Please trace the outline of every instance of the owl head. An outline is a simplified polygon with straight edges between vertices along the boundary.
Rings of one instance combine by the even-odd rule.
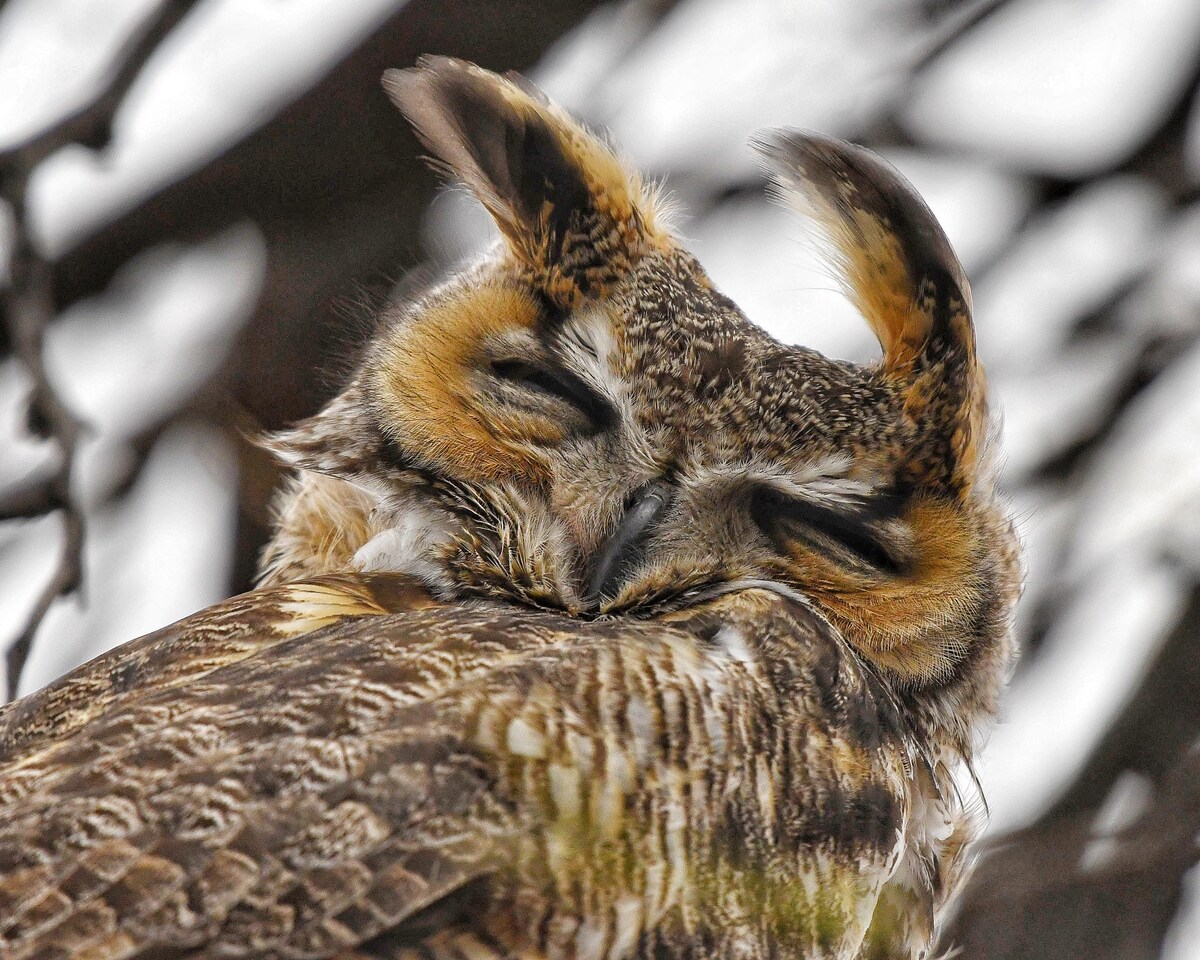
[[[672,233],[656,191],[620,161],[612,148],[524,82],[447,58],[425,58],[413,69],[388,72],[383,85],[443,171],[479,199],[500,229],[496,247],[419,298],[387,310],[353,377],[326,409],[269,442],[297,474],[280,502],[277,530],[263,561],[266,582],[340,570],[399,571],[417,576],[443,597],[500,597],[588,616],[651,617],[749,586],[782,592],[811,606],[901,690],[954,689],[956,698],[987,688],[1007,658],[1008,622],[1018,583],[1015,536],[993,493],[985,376],[976,358],[969,288],[958,261],[930,211],[898,172],[861,147],[813,135],[780,131],[759,143],[781,198],[801,208],[822,229],[847,292],[882,344],[880,361],[858,366],[773,340],[723,295]]]

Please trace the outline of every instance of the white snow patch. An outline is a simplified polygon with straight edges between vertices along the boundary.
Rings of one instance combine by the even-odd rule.
[[[1104,304],[1148,266],[1161,245],[1165,199],[1158,189],[1135,176],[1120,176],[1089,185],[1058,207],[1044,214],[1019,237],[1011,252],[973,286],[980,353],[992,371],[1005,364],[1024,368],[1030,363],[1053,362],[1080,317]]]
[[[1004,475],[1010,481],[1028,474],[1100,428],[1110,413],[1122,385],[1130,375],[1137,356],[1121,338],[1086,341],[1059,353],[1050,360],[1030,363],[1022,367],[1015,365],[1002,366],[989,383],[993,401],[1004,412]]]
[[[1079,860],[1079,870],[1084,873],[1102,870],[1120,857],[1122,849],[1122,832],[1134,825],[1148,808],[1153,798],[1154,790],[1152,782],[1146,776],[1127,769],[1121,773],[1113,783],[1091,826],[1091,837],[1085,845]]]
[[[348,5],[321,0],[205,0],[164,41],[130,91],[114,119],[114,143],[101,154],[79,147],[66,148],[44,162],[31,182],[31,211],[37,235],[47,250],[55,255],[146,197],[221,153],[227,146],[258,127],[302,93],[406,0],[362,0]],[[46,75],[35,56],[21,57],[3,89],[20,91],[39,85],[55,88],[78,73],[72,61],[82,54],[103,64],[119,40],[94,8],[121,9],[126,22],[136,22],[128,8],[149,9],[146,0],[54,0],[56,28],[63,35],[57,70]],[[24,0],[20,15],[9,16],[8,34],[20,42],[41,32],[28,23],[29,15],[47,0]],[[91,87],[103,68],[89,72],[86,87],[72,81],[71,90]]]
[[[209,241],[189,247],[166,245],[147,251],[122,268],[106,292],[72,306],[49,328],[46,345],[47,368],[67,404],[85,415],[92,430],[109,437],[129,437],[176,412],[220,367],[236,334],[253,310],[265,270],[265,248],[257,229],[247,224],[233,227]]]
[[[35,601],[53,573],[61,551],[62,523],[56,514],[24,522],[0,523],[0,649],[7,649],[8,644],[24,626]],[[0,657],[0,675],[6,685],[5,657]]]
[[[456,263],[465,261],[485,250],[497,241],[500,235],[495,223],[480,202],[464,188],[453,187],[440,191],[425,212],[422,222],[422,245],[436,263]]]
[[[0,361],[0,441],[3,445],[3,454],[0,458],[0,489],[10,491],[21,486],[24,479],[43,472],[55,462],[56,456],[53,446],[32,436],[27,429],[28,398],[33,383],[24,368],[13,359]]]
[[[647,35],[652,26],[650,5],[635,1],[608,3],[591,12],[583,21],[553,44],[543,55],[529,77],[556,102],[574,114],[586,117],[591,111],[591,101],[598,90],[603,90],[610,77],[619,70],[623,60]]]
[[[255,305],[265,270],[265,248],[256,228],[243,224],[194,246],[166,245],[147,251],[124,266],[104,293],[71,306],[46,331],[45,358],[48,374],[63,401],[86,422],[78,450],[73,492],[85,506],[100,502],[126,475],[132,456],[126,441],[177,413],[219,369],[235,337]],[[37,441],[24,430],[30,379],[21,366],[10,360],[0,363],[0,431],[5,451],[0,460],[0,485],[9,490],[48,468],[57,456],[53,444]]]
[[[718,286],[740,306],[752,320],[781,341],[812,347],[829,356],[860,361],[875,359],[880,349],[861,316],[843,295],[840,278],[829,261],[828,245],[808,218],[767,200],[766,195],[727,200],[690,225],[687,243]],[[941,158],[924,158],[910,152],[893,152],[886,155],[925,197],[969,272],[990,258],[1014,231],[1031,201],[1027,183],[982,164]]]
[[[1060,487],[1026,485],[1018,487],[1007,496],[1008,507],[1016,522],[1023,549],[1023,560],[1025,567],[1025,586],[1016,614],[1016,635],[1020,637],[1028,635],[1031,618],[1039,611],[1041,600],[1061,586],[1062,559],[1074,516],[1075,507],[1071,491]]]
[[[61,117],[85,104],[110,73],[111,61],[117,50],[161,4],[161,0],[10,0],[0,17],[0,146],[10,146],[32,137]]]
[[[1032,822],[1051,800],[1072,781],[1087,756],[1140,681],[1161,643],[1181,613],[1188,586],[1178,572],[1139,555],[1119,556],[1083,584],[1054,623],[1037,654],[1016,677],[1004,698],[1003,719],[980,758],[979,774],[992,814],[989,829],[997,835]]]
[[[1125,770],[1115,779],[1105,799],[1096,814],[1091,827],[1092,833],[1099,836],[1114,835],[1134,825],[1148,808],[1154,792],[1153,783],[1144,775],[1131,770]]]
[[[640,167],[656,172],[685,169],[707,178],[736,179],[754,175],[758,164],[746,144],[751,135],[769,127],[796,126],[845,133],[862,126],[885,105],[904,76],[916,36],[906,7],[891,0],[846,3],[842,0],[817,0],[799,5],[770,0],[742,0],[733,16],[726,0],[693,0],[675,7],[658,28],[630,53],[593,100],[597,119],[606,124]]]
[[[861,361],[877,357],[880,349],[864,320],[846,298],[823,254],[824,246],[805,219],[761,198],[728,200],[694,225],[688,246],[700,260],[718,288],[733,299],[755,323],[782,342],[807,346],[833,357]]]
[[[1200,864],[1193,867],[1184,874],[1182,881],[1182,893],[1179,906],[1165,937],[1161,960],[1198,960],[1200,956]]]
[[[190,423],[172,427],[156,444],[142,474],[126,498],[90,516],[85,555],[85,586],[82,597],[56,603],[42,626],[21,685],[22,694],[37,689],[83,661],[213,603],[227,594],[236,510],[236,458],[230,443],[214,429]],[[13,571],[26,591],[39,589],[49,571],[29,561],[57,550],[56,523],[45,521],[51,536],[30,553],[25,565]],[[0,577],[9,594],[8,577]]]
[[[913,96],[904,114],[908,126],[923,138],[967,148],[1020,166],[1070,178],[1090,175],[1121,162],[1161,125],[1191,79],[1200,49],[1200,5],[1193,0],[1075,0],[1018,0],[1005,6],[944,53],[915,82]]]
[[[1200,566],[1200,392],[1200,344],[1196,344],[1126,408],[1111,438],[1100,451],[1078,496],[1082,522],[1069,557],[1068,572],[1077,578],[1110,558],[1136,552],[1171,554]]]
[[[1192,204],[1175,218],[1162,241],[1160,256],[1150,275],[1130,296],[1120,311],[1121,321],[1143,340],[1156,336],[1180,338],[1200,333],[1200,204]]]
[[[945,232],[969,277],[995,255],[1011,238],[1032,206],[1035,198],[1029,180],[998,168],[993,163],[910,150],[886,150],[883,154],[912,184],[928,205]]]

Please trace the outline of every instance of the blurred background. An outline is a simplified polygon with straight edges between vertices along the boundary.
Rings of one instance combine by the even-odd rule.
[[[852,360],[872,360],[877,349],[822,267],[802,223],[768,202],[747,137],[769,126],[808,127],[872,145],[913,180],[944,225],[973,279],[980,349],[1005,421],[1004,490],[1018,516],[1028,553],[1028,583],[1018,625],[1024,655],[978,773],[992,806],[991,842],[945,941],[968,958],[1200,958],[1200,300],[1200,4],[1195,0],[512,0],[10,0],[0,3],[0,262],[6,319],[0,362],[0,646],[41,620],[21,690],[28,692],[103,650],[249,587],[278,472],[243,436],[311,414],[337,388],[377,302],[414,267],[449,262],[487,241],[486,217],[460,194],[442,192],[418,159],[419,147],[379,90],[380,72],[434,51],[528,74],[566,107],[610,131],[636,165],[670,186],[684,237],[723,289],[774,336]],[[72,567],[83,517],[82,592]]]

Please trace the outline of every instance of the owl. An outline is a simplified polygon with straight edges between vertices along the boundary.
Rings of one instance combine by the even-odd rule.
[[[265,441],[293,470],[262,565],[262,587],[111,652],[0,713],[0,959],[11,960],[150,958],[397,958],[401,960],[836,960],[927,957],[943,911],[965,873],[980,814],[969,770],[1011,661],[1010,620],[1020,581],[1017,537],[996,495],[985,377],[976,357],[968,281],[933,215],[896,171],[863,148],[812,134],[780,131],[759,142],[778,194],[820,226],[846,291],[880,341],[882,360],[860,366],[772,340],[719,291],[673,233],[660,193],[529,83],[448,58],[386,74],[383,86],[443,171],[481,201],[499,229],[496,246],[411,302],[389,306],[349,383],[319,414]]]

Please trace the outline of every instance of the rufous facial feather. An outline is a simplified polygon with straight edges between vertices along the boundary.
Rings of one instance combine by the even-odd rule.
[[[386,75],[383,85],[442,171],[477,197],[497,225],[496,243],[419,298],[389,307],[344,389],[320,413],[265,441],[293,470],[262,565],[263,587],[112,652],[0,715],[0,958],[285,957],[427,960],[924,960],[967,865],[980,809],[964,785],[1012,659],[1010,621],[1020,582],[1018,539],[995,489],[986,379],[976,352],[968,282],[940,226],[906,180],[870,151],[811,133],[778,131],[761,144],[778,195],[816,219],[848,294],[881,343],[880,361],[859,366],[772,339],[718,289],[672,231],[655,193],[608,145],[526,83],[441,56]]]
[[[527,86],[454,61],[435,58],[384,79],[388,94],[414,125],[437,165],[480,199],[499,227],[500,243],[427,299],[400,310],[369,351],[362,371],[364,432],[385,438],[392,462],[409,470],[385,480],[370,468],[332,472],[378,492],[373,523],[384,529],[392,503],[438,503],[438,589],[448,596],[509,596],[589,617],[649,618],[752,584],[804,600],[889,684],[912,717],[938,731],[938,756],[968,756],[1011,660],[1009,625],[1020,579],[1018,541],[995,493],[986,377],[976,352],[969,283],[945,235],[924,202],[894,169],[863,148],[813,134],[783,131],[758,141],[778,197],[810,217],[826,239],[829,261],[882,347],[881,361],[861,367],[773,341],[720,292],[673,234],[653,192],[604,142]],[[300,568],[281,560],[278,549],[269,555],[276,570]]]

